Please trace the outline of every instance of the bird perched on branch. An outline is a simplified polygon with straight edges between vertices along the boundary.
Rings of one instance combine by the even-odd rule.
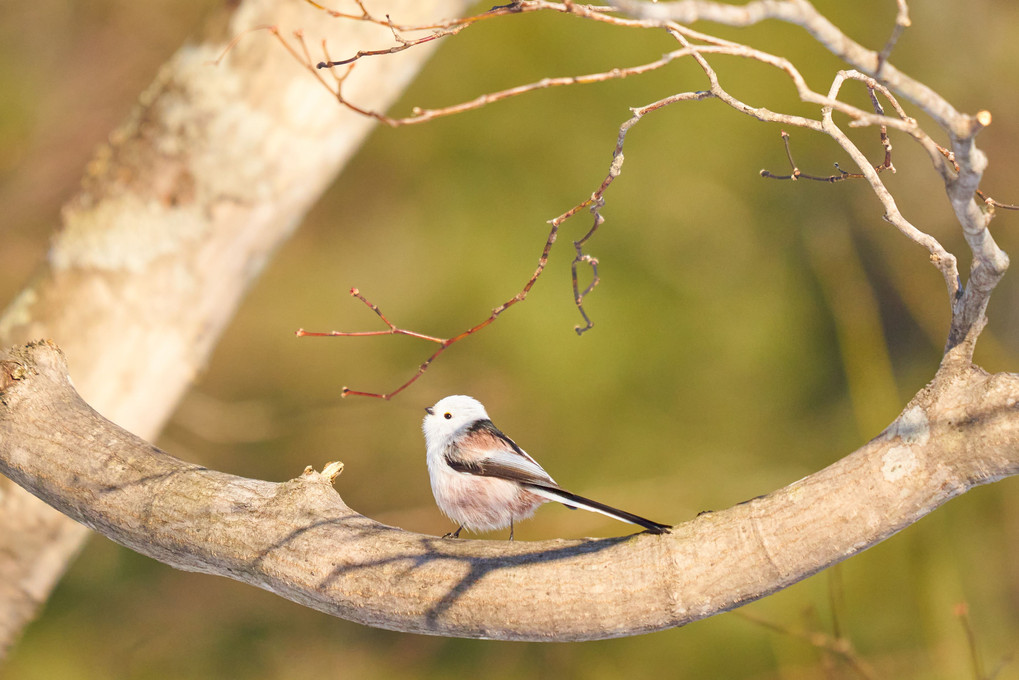
[[[572,509],[581,508],[640,526],[652,533],[661,534],[671,527],[563,490],[535,460],[495,426],[481,403],[469,396],[453,395],[444,398],[428,409],[422,425],[427,445],[427,462],[433,494],[441,511],[460,526],[445,536],[456,538],[465,527],[475,533],[509,527],[512,541],[514,521],[530,518],[541,503],[556,501]]]

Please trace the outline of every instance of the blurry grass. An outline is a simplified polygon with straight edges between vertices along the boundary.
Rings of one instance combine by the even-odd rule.
[[[566,225],[547,272],[528,298],[486,331],[452,348],[415,387],[393,402],[338,398],[342,385],[383,391],[402,383],[433,348],[406,338],[296,340],[295,329],[379,329],[378,320],[346,292],[355,285],[400,325],[443,336],[468,328],[519,289],[535,267],[551,218],[586,197],[604,177],[619,125],[631,107],[704,84],[696,69],[682,63],[650,78],[539,93],[463,116],[398,130],[380,129],[256,286],[162,443],[177,455],[240,475],[282,480],[336,458],[348,464],[336,487],[358,511],[410,530],[439,533],[449,529],[430,497],[419,425],[423,407],[452,392],[470,392],[484,401],[495,419],[569,488],[664,521],[676,522],[772,490],[830,463],[876,434],[935,370],[948,318],[943,284],[923,252],[882,222],[877,203],[862,184],[819,185],[762,181],[756,171],[785,167],[779,130],[738,116],[714,101],[669,108],[646,118],[628,137],[624,172],[607,194],[606,222],[588,248],[601,262],[602,282],[587,303],[596,328],[578,339],[569,286],[570,241],[588,228],[586,214]],[[97,538],[91,542],[9,660],[0,678],[326,677],[543,677],[832,678],[817,650],[727,615],[639,638],[570,645],[447,640],[373,630],[338,621],[229,581],[176,572]],[[146,8],[98,0],[76,8],[47,2],[3,25],[9,67],[0,71],[0,150],[18,150],[1,175],[0,195],[9,216],[0,256],[0,292],[10,297],[41,255],[62,198],[71,191],[90,148],[114,125],[165,57],[198,20],[169,0]],[[970,675],[970,651],[952,607],[966,600],[987,668],[1012,650],[1019,631],[1019,527],[1015,479],[971,492],[884,543],[842,564],[842,631],[881,678],[955,678]],[[521,17],[479,25],[446,44],[395,110],[446,104],[549,75],[582,73],[655,59],[672,45],[652,32],[622,34],[567,17]],[[914,25],[892,59],[966,108],[991,107],[996,121],[979,139],[993,156],[988,180],[1006,201],[1017,172],[1007,152],[1016,136],[1015,89],[993,85],[1014,78],[998,52],[1015,48],[960,31],[979,10],[1003,18],[981,29],[999,34],[1019,23],[1011,4],[982,2],[962,8],[943,2],[914,9]],[[898,174],[887,178],[905,214],[967,260],[939,181],[905,139],[894,138]],[[821,574],[752,606],[750,612],[788,627],[830,620],[828,576]],[[1014,369],[1019,324],[1011,315],[1019,288],[1010,275],[992,300],[988,369]],[[548,506],[517,530],[520,539],[612,534],[619,525]],[[846,3],[817,3],[869,45],[883,43],[893,3],[871,2],[859,13]],[[720,65],[729,85],[758,105],[789,106],[789,89],[734,61]],[[830,142],[796,133],[797,162],[820,175],[844,157]],[[756,36],[776,49],[797,50],[803,34],[793,27],[764,26],[728,37]],[[946,44],[966,47],[967,61],[1006,69],[964,74],[933,62]],[[831,58],[805,46],[806,77],[824,88]],[[68,78],[49,48],[63,44],[76,55],[75,78]],[[1011,216],[1000,216],[995,237],[1014,252]],[[1013,664],[998,677],[1019,677]]]

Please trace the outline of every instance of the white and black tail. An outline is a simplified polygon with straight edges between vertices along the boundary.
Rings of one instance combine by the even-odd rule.
[[[533,493],[553,501],[561,503],[572,509],[580,508],[597,513],[625,522],[643,527],[650,533],[661,534],[672,528],[671,525],[659,523],[578,495],[560,488],[524,483],[524,488]]]

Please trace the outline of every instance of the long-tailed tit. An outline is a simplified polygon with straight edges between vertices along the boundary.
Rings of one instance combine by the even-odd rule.
[[[529,518],[542,503],[555,500],[572,509],[581,508],[640,526],[652,533],[662,533],[672,527],[579,496],[561,488],[536,461],[494,425],[482,404],[470,396],[455,395],[443,398],[433,406],[425,409],[427,413],[422,426],[427,444],[427,464],[434,496],[441,511],[460,526],[456,531],[445,536],[457,538],[464,528],[480,532],[509,527],[512,541],[514,521]]]

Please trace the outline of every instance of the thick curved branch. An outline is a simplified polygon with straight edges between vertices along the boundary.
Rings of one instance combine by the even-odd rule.
[[[884,433],[835,464],[777,491],[718,512],[704,513],[662,536],[642,535],[609,539],[524,542],[445,540],[384,526],[349,509],[332,488],[330,475],[309,470],[296,479],[280,484],[236,477],[179,460],[103,419],[83,402],[70,384],[62,354],[49,343],[11,349],[0,361],[0,471],[57,509],[129,547],[181,569],[229,576],[330,614],[373,626],[428,634],[522,640],[581,640],[625,636],[677,626],[763,597],[883,540],[968,489],[1019,472],[1019,377],[1009,374],[990,375],[971,365],[944,368]]]

